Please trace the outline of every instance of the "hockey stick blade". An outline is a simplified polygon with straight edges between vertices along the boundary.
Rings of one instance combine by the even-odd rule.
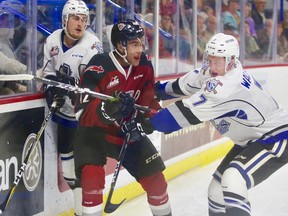
[[[110,202],[108,204],[108,200],[106,203],[104,210],[105,213],[112,213],[117,210],[120,205],[126,200],[126,198],[124,199],[118,204],[114,204]]]
[[[53,102],[50,109],[47,113],[42,124],[40,129],[37,134],[34,142],[32,142],[27,151],[27,153],[16,176],[16,177],[13,182],[13,185],[9,190],[4,200],[0,205],[0,214],[3,214],[10,201],[10,200],[14,193],[17,186],[22,178],[23,174],[24,173],[29,160],[31,155],[38,143],[43,133],[52,114],[55,111],[57,103],[55,102]]]
[[[113,97],[108,95],[103,94],[98,92],[91,91],[90,89],[86,88],[82,88],[68,84],[63,83],[56,81],[40,77],[29,74],[18,74],[14,75],[0,75],[0,81],[8,81],[27,80],[34,80],[38,82],[44,83],[48,85],[51,85],[62,89],[74,92],[80,94],[87,94],[100,99],[104,100],[113,99]],[[148,107],[135,104],[135,107],[139,110],[146,112],[155,114],[158,111],[148,108]]]

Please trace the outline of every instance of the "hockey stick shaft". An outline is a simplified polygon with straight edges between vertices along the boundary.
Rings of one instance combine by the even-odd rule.
[[[44,83],[48,85],[52,85],[53,86],[80,94],[88,94],[96,98],[98,98],[104,100],[113,99],[114,97],[97,92],[91,91],[90,89],[86,88],[79,88],[79,87],[68,84],[63,83],[56,81],[40,77],[29,74],[17,74],[15,75],[0,75],[0,81],[7,81],[26,80],[34,80],[38,82]],[[157,113],[157,110],[154,110],[147,107],[136,104],[135,103],[135,107],[139,110],[146,112],[155,113]]]
[[[40,129],[37,134],[34,142],[32,142],[30,146],[18,172],[14,181],[13,182],[12,186],[9,191],[4,200],[0,205],[0,214],[2,214],[5,210],[9,202],[15,191],[15,190],[19,183],[23,175],[26,168],[28,162],[41,137],[45,129],[52,114],[56,109],[57,103],[54,101],[46,115]]]
[[[127,133],[126,136],[124,143],[119,154],[119,158],[113,175],[107,200],[104,208],[104,212],[107,213],[111,213],[115,211],[126,199],[126,198],[122,200],[119,204],[115,204],[111,203],[111,199],[115,188],[116,183],[120,170],[121,167],[124,160],[124,159],[128,145],[130,138],[130,133]]]

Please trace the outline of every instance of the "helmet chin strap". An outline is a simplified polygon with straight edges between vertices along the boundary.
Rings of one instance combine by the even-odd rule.
[[[129,63],[126,57],[127,57],[127,51],[125,46],[121,46],[124,48],[124,55],[120,54],[120,53],[116,47],[115,49],[116,53],[128,64],[131,65],[131,63]]]

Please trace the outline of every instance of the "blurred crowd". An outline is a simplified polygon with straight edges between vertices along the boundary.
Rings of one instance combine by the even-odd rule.
[[[159,58],[175,58],[176,54],[179,59],[188,62],[193,60],[193,50],[197,48],[197,57],[198,61],[202,60],[206,43],[215,33],[220,32],[233,35],[238,39],[240,44],[243,40],[240,36],[240,28],[243,23],[240,11],[241,1],[237,0],[222,0],[221,11],[221,17],[216,16],[216,0],[197,0],[197,8],[193,9],[193,0],[160,0],[159,23],[161,30],[159,37]],[[283,18],[277,17],[277,23],[273,22],[273,11],[272,6],[268,7],[268,0],[247,0],[245,6],[245,18],[244,22],[245,42],[245,58],[251,59],[264,60],[271,57],[273,47],[271,41],[273,37],[277,37],[277,54],[281,62],[288,62],[288,12],[284,11]],[[21,0],[0,0],[0,52],[10,58],[16,60],[25,65],[31,62],[29,48],[32,39],[28,37],[27,24],[25,18],[27,7],[23,4]],[[110,34],[113,23],[125,15],[125,10],[120,9],[129,7],[126,0],[103,0],[103,35],[102,42],[104,51],[108,51],[112,49],[110,41]],[[134,0],[134,11],[140,18],[144,20],[143,25],[146,35],[146,44],[147,52],[153,55],[154,41],[154,26],[146,23],[154,24],[154,0]],[[61,28],[61,13],[63,5],[57,4],[55,2],[48,5],[38,5],[37,19],[37,23],[51,31]],[[0,94],[10,94],[22,92],[26,92],[27,88],[26,84],[22,82],[0,82]],[[37,38],[37,69],[43,67],[43,47],[45,40],[48,35],[42,31],[38,31]],[[96,31],[95,25],[96,10],[95,8],[96,0],[83,0],[90,8],[91,31]],[[197,35],[193,36],[194,17],[197,17]],[[194,44],[195,38],[197,36],[197,44]],[[6,73],[0,69],[0,73]]]

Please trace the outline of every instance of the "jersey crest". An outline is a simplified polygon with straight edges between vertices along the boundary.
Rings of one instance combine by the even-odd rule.
[[[212,123],[220,134],[222,135],[229,131],[230,123],[226,122],[228,121],[222,120],[218,123],[220,124],[216,124],[213,120]]]
[[[212,90],[215,95],[217,93],[216,88],[219,84],[221,86],[223,85],[222,82],[216,79],[210,79],[210,80],[206,82],[206,87],[204,89],[205,91],[212,92]]]
[[[110,82],[109,83],[107,87],[107,89],[109,89],[119,84],[119,80],[118,76],[113,76],[115,77],[112,77]]]
[[[96,41],[93,45],[92,43],[91,50],[95,49],[98,50],[99,53],[102,53],[103,51],[103,49],[101,43]]]

